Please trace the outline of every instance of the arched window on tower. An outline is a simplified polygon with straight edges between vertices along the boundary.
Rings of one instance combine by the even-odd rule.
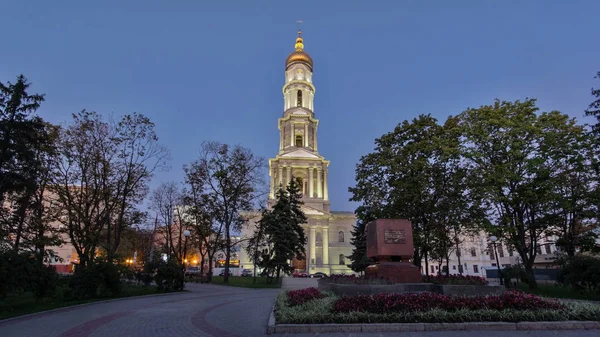
[[[299,90],[297,92],[297,107],[302,107],[302,92],[303,91]]]
[[[345,265],[345,258],[344,254],[340,254],[339,257],[339,265]]]
[[[338,236],[338,242],[340,242],[340,243],[344,242],[344,233],[343,231],[339,231]]]
[[[295,146],[298,147],[302,147],[303,145],[303,139],[302,135],[296,135],[295,142]]]

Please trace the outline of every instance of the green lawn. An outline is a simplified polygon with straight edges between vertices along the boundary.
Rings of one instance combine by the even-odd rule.
[[[4,319],[43,311],[80,304],[88,303],[105,300],[114,298],[97,298],[85,300],[64,300],[47,298],[36,301],[31,293],[24,293],[20,295],[11,295],[0,301],[0,319]],[[146,295],[152,294],[156,294],[156,287],[150,286],[124,285],[122,292],[117,298]]]
[[[224,277],[220,276],[213,276],[211,284],[225,285],[237,287],[254,288],[281,288],[281,279],[276,284],[274,280],[272,284],[267,284],[267,277],[256,277],[256,283],[253,283],[254,278],[250,277],[230,276],[228,284],[224,284],[223,281]]]
[[[546,297],[569,299],[584,300],[600,301],[600,294],[582,293],[575,291],[569,287],[564,287],[556,285],[550,284],[538,284],[538,288],[534,290],[530,290],[526,284],[522,283],[518,285],[518,289],[524,292],[530,293],[541,296]]]

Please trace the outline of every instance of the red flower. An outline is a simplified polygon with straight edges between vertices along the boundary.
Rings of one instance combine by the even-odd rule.
[[[449,311],[453,311],[462,309],[471,310],[489,309],[496,310],[544,310],[546,309],[557,310],[565,309],[564,305],[556,301],[544,299],[534,295],[517,292],[507,292],[503,295],[487,296],[474,296],[470,297],[460,296],[447,296],[435,293],[424,292],[415,294],[411,293],[400,294],[394,293],[390,293],[371,295],[361,295],[349,297],[343,297],[334,302],[333,309],[334,312],[347,312],[358,311],[376,313],[401,312],[428,311],[435,308]]]
[[[315,299],[322,298],[326,297],[326,295],[320,292],[317,288],[313,287],[299,290],[288,291],[287,294],[288,302],[290,306],[294,306],[302,304]]]

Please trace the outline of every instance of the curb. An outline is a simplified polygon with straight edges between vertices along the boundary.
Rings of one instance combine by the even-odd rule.
[[[275,324],[274,312],[272,311],[268,321],[267,334],[282,333],[320,333],[343,332],[406,332],[429,331],[499,331],[522,330],[587,330],[600,329],[600,321],[561,321],[539,322],[520,322],[516,323],[504,322],[479,322],[457,323],[382,323],[360,324]]]
[[[185,290],[177,292],[161,293],[144,295],[136,296],[130,296],[111,299],[78,304],[37,312],[13,317],[0,320],[0,326],[12,322],[10,321],[26,320],[29,318],[40,315],[45,315],[50,314],[56,312],[73,310],[77,308],[90,305],[106,303],[113,302],[150,297],[157,297],[171,295],[177,295],[189,293],[191,291],[183,289]]]

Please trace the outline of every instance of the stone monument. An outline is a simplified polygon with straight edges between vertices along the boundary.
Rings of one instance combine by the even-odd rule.
[[[373,260],[376,263],[366,268],[365,273],[368,276],[388,279],[397,283],[422,283],[423,279],[420,270],[409,260],[413,258],[414,251],[412,231],[412,225],[410,221],[405,219],[378,219],[368,223],[365,230],[366,234],[367,257]]]

